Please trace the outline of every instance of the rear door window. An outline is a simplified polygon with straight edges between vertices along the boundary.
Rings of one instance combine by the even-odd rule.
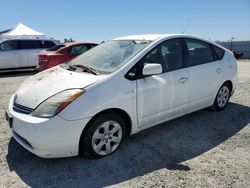
[[[20,40],[20,49],[38,49],[42,48],[42,44],[41,41],[37,40]]]
[[[17,50],[17,41],[15,40],[9,40],[11,41],[6,41],[4,42],[0,45],[1,51],[4,51]]]
[[[210,62],[214,60],[213,52],[211,48],[209,43],[200,40],[194,39],[185,39],[187,49],[185,58],[188,64],[188,66],[192,66],[201,64]]]
[[[79,45],[71,47],[70,51],[68,52],[71,54],[81,54],[88,50],[88,49],[87,45]]]

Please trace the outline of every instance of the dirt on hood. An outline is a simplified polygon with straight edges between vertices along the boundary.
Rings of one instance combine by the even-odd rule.
[[[17,91],[16,94],[16,103],[29,108],[34,109],[43,101],[55,94],[67,89],[76,88],[83,88],[93,83],[102,77],[101,75],[97,76],[92,74],[86,73],[73,72],[62,68],[58,65],[57,67],[49,69],[33,76],[24,81]]]

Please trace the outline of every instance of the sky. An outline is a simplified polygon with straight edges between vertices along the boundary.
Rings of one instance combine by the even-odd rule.
[[[58,0],[2,0],[0,6],[0,31],[13,27],[20,22],[36,30],[45,34],[46,36],[61,40],[65,38],[71,38],[77,41],[83,41],[98,42],[125,35],[136,34],[161,33],[181,33],[183,32],[212,40],[228,41],[232,37],[236,40],[250,40],[250,0],[119,0],[72,0],[68,1]]]

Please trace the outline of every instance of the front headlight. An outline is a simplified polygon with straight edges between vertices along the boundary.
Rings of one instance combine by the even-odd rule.
[[[51,117],[56,115],[60,112],[73,101],[77,98],[82,94],[84,93],[84,90],[82,89],[69,89],[71,90],[66,90],[59,93],[47,99],[40,104],[39,105],[33,112],[32,114],[33,116],[46,118]]]

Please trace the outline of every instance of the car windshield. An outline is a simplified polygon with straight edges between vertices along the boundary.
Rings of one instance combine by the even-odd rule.
[[[150,43],[149,41],[142,40],[138,41],[132,40],[111,40],[113,41],[108,41],[90,50],[74,59],[67,64],[70,66],[79,66],[83,67],[84,66],[92,69],[93,70],[97,71],[97,72],[106,74],[111,73],[117,70],[124,65],[133,57]]]

